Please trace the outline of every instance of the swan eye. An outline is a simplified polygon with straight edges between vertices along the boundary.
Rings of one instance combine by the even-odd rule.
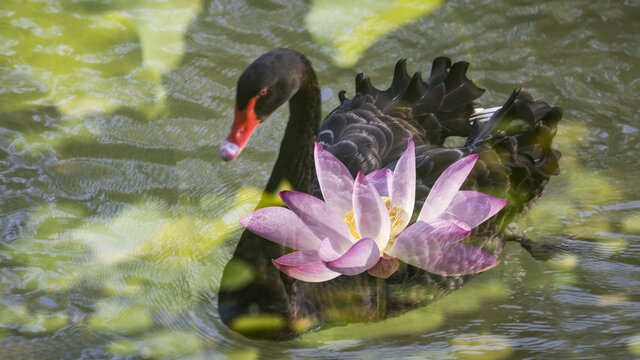
[[[263,96],[267,95],[267,91],[268,92],[266,88],[263,89],[262,88],[259,92],[259,95],[262,96]]]

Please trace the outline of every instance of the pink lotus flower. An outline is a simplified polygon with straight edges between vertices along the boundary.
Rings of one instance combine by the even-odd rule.
[[[345,166],[334,156],[315,143],[315,164],[320,187],[325,201],[304,193],[293,191],[282,191],[279,196],[288,207],[268,207],[260,209],[240,219],[242,225],[257,235],[298,251],[292,252],[273,260],[274,266],[295,279],[312,282],[326,281],[341,275],[354,275],[367,271],[373,276],[387,278],[397,270],[399,260],[439,275],[457,275],[477,273],[488,269],[500,263],[492,255],[476,247],[458,242],[470,234],[471,230],[495,214],[506,205],[507,201],[474,191],[459,190],[478,158],[477,154],[470,155],[457,161],[444,171],[429,193],[415,223],[409,225],[415,203],[415,151],[413,141],[409,140],[407,149],[398,161],[395,170],[381,169],[365,175],[359,172],[354,180]]]

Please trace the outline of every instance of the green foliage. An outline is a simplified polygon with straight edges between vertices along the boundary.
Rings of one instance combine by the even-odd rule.
[[[468,313],[478,310],[481,306],[496,300],[503,299],[508,296],[508,290],[504,284],[488,279],[477,279],[461,289],[447,296],[428,306],[407,312],[407,313],[378,322],[366,323],[354,323],[333,327],[302,335],[299,341],[305,344],[312,343],[322,343],[330,341],[345,340],[380,339],[406,336],[412,334],[427,333],[435,331],[447,323],[447,317]]]
[[[387,1],[365,0],[354,1],[316,0],[312,4],[311,11],[306,14],[305,21],[310,31],[318,43],[328,48],[336,64],[343,67],[349,67],[354,66],[358,59],[377,39],[407,23],[435,10],[441,4],[443,0],[403,0]]]
[[[239,333],[244,334],[260,333],[271,330],[277,330],[283,328],[285,324],[285,320],[282,316],[275,314],[260,314],[258,315],[245,315],[236,317],[230,325],[231,329]]]
[[[111,343],[108,350],[113,354],[123,356],[129,355],[140,356],[144,358],[179,358],[202,351],[202,345],[197,334],[190,331],[166,330],[146,335],[137,340],[117,340]]]
[[[165,340],[171,334],[163,333],[135,339],[138,335],[156,329],[154,318],[172,318],[192,308],[199,302],[198,296],[203,293],[217,291],[226,259],[217,262],[221,247],[229,236],[240,229],[237,219],[251,211],[257,204],[261,192],[250,188],[240,189],[234,202],[228,205],[223,217],[206,218],[201,215],[184,213],[184,208],[177,216],[161,202],[151,200],[132,205],[111,218],[84,218],[84,222],[69,221],[65,224],[60,219],[73,219],[82,215],[82,211],[71,206],[48,206],[33,214],[34,234],[40,238],[26,237],[15,243],[5,255],[15,263],[27,265],[21,273],[22,286],[28,290],[56,294],[72,291],[83,282],[100,286],[101,292],[92,295],[97,297],[94,311],[87,317],[86,325],[94,331],[134,336],[134,340],[115,342],[111,348],[118,353],[143,353],[148,350],[153,356],[172,346]],[[0,328],[17,328],[26,333],[51,333],[68,324],[70,315],[64,312],[46,313],[32,310],[24,305],[0,305]],[[181,334],[186,337],[184,348],[176,347],[176,352],[191,352],[199,349],[193,336]],[[219,206],[224,200],[208,199]],[[251,274],[243,274],[240,279],[244,279]]]
[[[627,215],[622,221],[622,230],[627,233],[636,234],[640,235],[640,213],[634,213]]]
[[[584,166],[578,156],[581,147],[590,130],[585,124],[567,121],[562,124],[555,140],[563,154],[560,165],[562,172],[559,177],[553,179],[556,193],[562,193],[562,197],[545,194],[520,223],[523,229],[532,230],[538,233],[548,233],[563,234],[580,239],[597,242],[596,249],[602,253],[609,254],[623,250],[628,246],[627,240],[615,234],[617,223],[621,222],[621,229],[627,233],[633,233],[637,218],[632,213],[621,220],[613,217],[608,213],[593,211],[594,208],[601,208],[624,199],[624,191],[614,182],[612,174],[598,173]],[[553,263],[562,268],[573,268],[577,259],[572,260],[566,257],[562,259],[556,259]]]
[[[244,261],[244,260],[232,258],[229,262],[226,267],[227,279],[224,284],[224,286],[219,289],[227,291],[232,291],[243,288],[251,282],[254,276],[253,267],[249,264]]]
[[[628,339],[627,346],[629,350],[632,354],[636,356],[640,356],[640,333],[636,333],[636,334]]]
[[[509,358],[512,352],[512,348],[511,343],[506,336],[494,334],[463,334],[457,336],[450,341],[454,345],[455,353],[459,359],[470,360],[497,360]]]
[[[149,308],[143,305],[131,304],[127,302],[120,303],[116,299],[99,302],[95,313],[90,316],[88,320],[88,324],[94,331],[112,332],[124,334],[140,332],[150,327],[153,323],[152,314]]]
[[[52,104],[62,113],[77,117],[93,112],[107,112],[122,107],[134,108],[150,116],[162,111],[165,91],[160,83],[161,75],[178,63],[184,51],[183,39],[186,28],[201,6],[200,0],[141,1],[113,1],[108,5],[101,1],[87,1],[77,4],[60,0],[46,1],[8,0],[0,3],[0,51],[0,83],[5,90],[0,95],[0,111],[4,112]]]
[[[9,189],[12,197],[30,203],[20,238],[0,247],[0,339],[28,337],[27,345],[68,341],[66,330],[104,340],[105,349],[115,357],[186,358],[218,345],[214,336],[235,340],[234,335],[202,332],[183,328],[185,319],[195,313],[199,321],[209,314],[217,324],[216,295],[232,244],[241,229],[236,221],[256,207],[283,205],[278,197],[246,186],[223,198],[212,191],[189,198],[199,182],[216,182],[213,178],[198,179],[202,168],[217,176],[209,158],[195,151],[182,158],[181,150],[198,148],[211,134],[202,135],[203,124],[162,117],[167,112],[162,76],[179,64],[185,51],[184,33],[202,7],[202,0],[81,0],[4,0],[0,2],[0,119],[2,126],[0,160],[11,168],[14,154],[32,169],[41,170],[39,187],[23,196]],[[379,322],[331,327],[304,334],[298,341],[268,345],[285,354],[293,347],[350,346],[362,341],[363,345],[445,329],[459,315],[483,320],[485,305],[510,302],[509,292],[547,289],[576,282],[587,264],[581,255],[565,255],[544,263],[535,262],[524,254],[475,279],[469,285],[431,305]],[[532,233],[565,234],[594,241],[596,256],[611,256],[626,250],[640,231],[640,217],[636,208],[611,212],[602,210],[625,199],[625,189],[614,172],[595,172],[578,157],[591,130],[581,122],[564,119],[556,141],[562,151],[561,175],[553,179],[549,189],[522,224]],[[339,66],[352,67],[374,42],[403,25],[435,10],[443,1],[345,1],[314,0],[305,19],[312,36]],[[482,331],[457,336],[449,342],[458,358],[506,358],[512,352],[508,338]],[[222,345],[218,350],[233,359],[259,359],[265,342],[244,340]],[[239,318],[232,326],[244,333],[282,327],[284,318],[268,315]],[[119,153],[116,159],[102,146],[115,138],[124,143],[136,143],[154,159]],[[633,299],[626,293],[607,293],[593,297],[598,306],[629,306]],[[169,201],[149,192],[141,180],[156,176],[162,180],[162,191],[179,193]],[[244,264],[232,261],[230,270],[236,274],[232,287],[242,287],[254,274]],[[119,208],[107,211],[91,209],[103,194],[127,197],[117,200]],[[639,334],[627,338],[627,351],[640,357]],[[332,320],[348,322],[353,314],[328,308]],[[303,332],[315,329],[315,322],[302,318],[293,327]],[[405,297],[418,303],[430,295],[418,290],[406,292]],[[100,118],[124,110],[130,117]],[[2,167],[3,180],[13,176]],[[1,206],[11,199],[2,192]],[[225,40],[242,48],[248,44]],[[114,122],[108,127],[95,119]],[[100,190],[96,183],[112,185]],[[132,188],[119,191],[124,182]],[[215,82],[221,92],[228,89]]]

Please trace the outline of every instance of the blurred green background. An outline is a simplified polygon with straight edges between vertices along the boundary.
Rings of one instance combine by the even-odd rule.
[[[634,2],[573,0],[565,1],[346,1],[55,0],[5,0],[0,3],[0,359],[156,358],[191,359],[388,358],[392,359],[623,358],[640,357],[640,205],[639,169],[640,119],[637,96],[640,91],[640,5]],[[351,97],[355,73],[365,72],[379,88],[388,86],[396,60],[407,57],[409,71],[429,72],[432,58],[442,55],[471,62],[469,76],[488,92],[478,101],[485,107],[500,105],[514,88],[525,86],[532,94],[566,109],[555,144],[563,153],[560,176],[553,178],[538,205],[518,223],[532,239],[566,245],[570,250],[545,263],[534,260],[516,244],[507,244],[499,265],[437,303],[382,322],[315,329],[296,340],[282,343],[250,340],[233,333],[221,324],[216,306],[221,272],[230,258],[240,233],[238,218],[254,209],[269,175],[288,116],[286,109],[277,110],[267,126],[260,126],[243,155],[231,164],[222,164],[217,150],[232,121],[236,79],[255,57],[278,46],[303,51],[313,62],[321,84],[325,114],[338,104],[337,93],[344,88]],[[238,326],[279,326],[279,318],[261,318]],[[237,264],[238,286],[252,276],[241,263]]]

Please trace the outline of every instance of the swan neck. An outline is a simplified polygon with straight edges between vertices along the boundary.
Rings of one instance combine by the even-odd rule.
[[[265,191],[272,192],[276,191],[283,180],[288,181],[294,190],[311,194],[312,185],[315,177],[315,170],[313,154],[314,142],[317,138],[321,117],[321,104],[320,91],[315,74],[309,63],[299,90],[289,99],[290,116],[280,148],[279,155]]]

